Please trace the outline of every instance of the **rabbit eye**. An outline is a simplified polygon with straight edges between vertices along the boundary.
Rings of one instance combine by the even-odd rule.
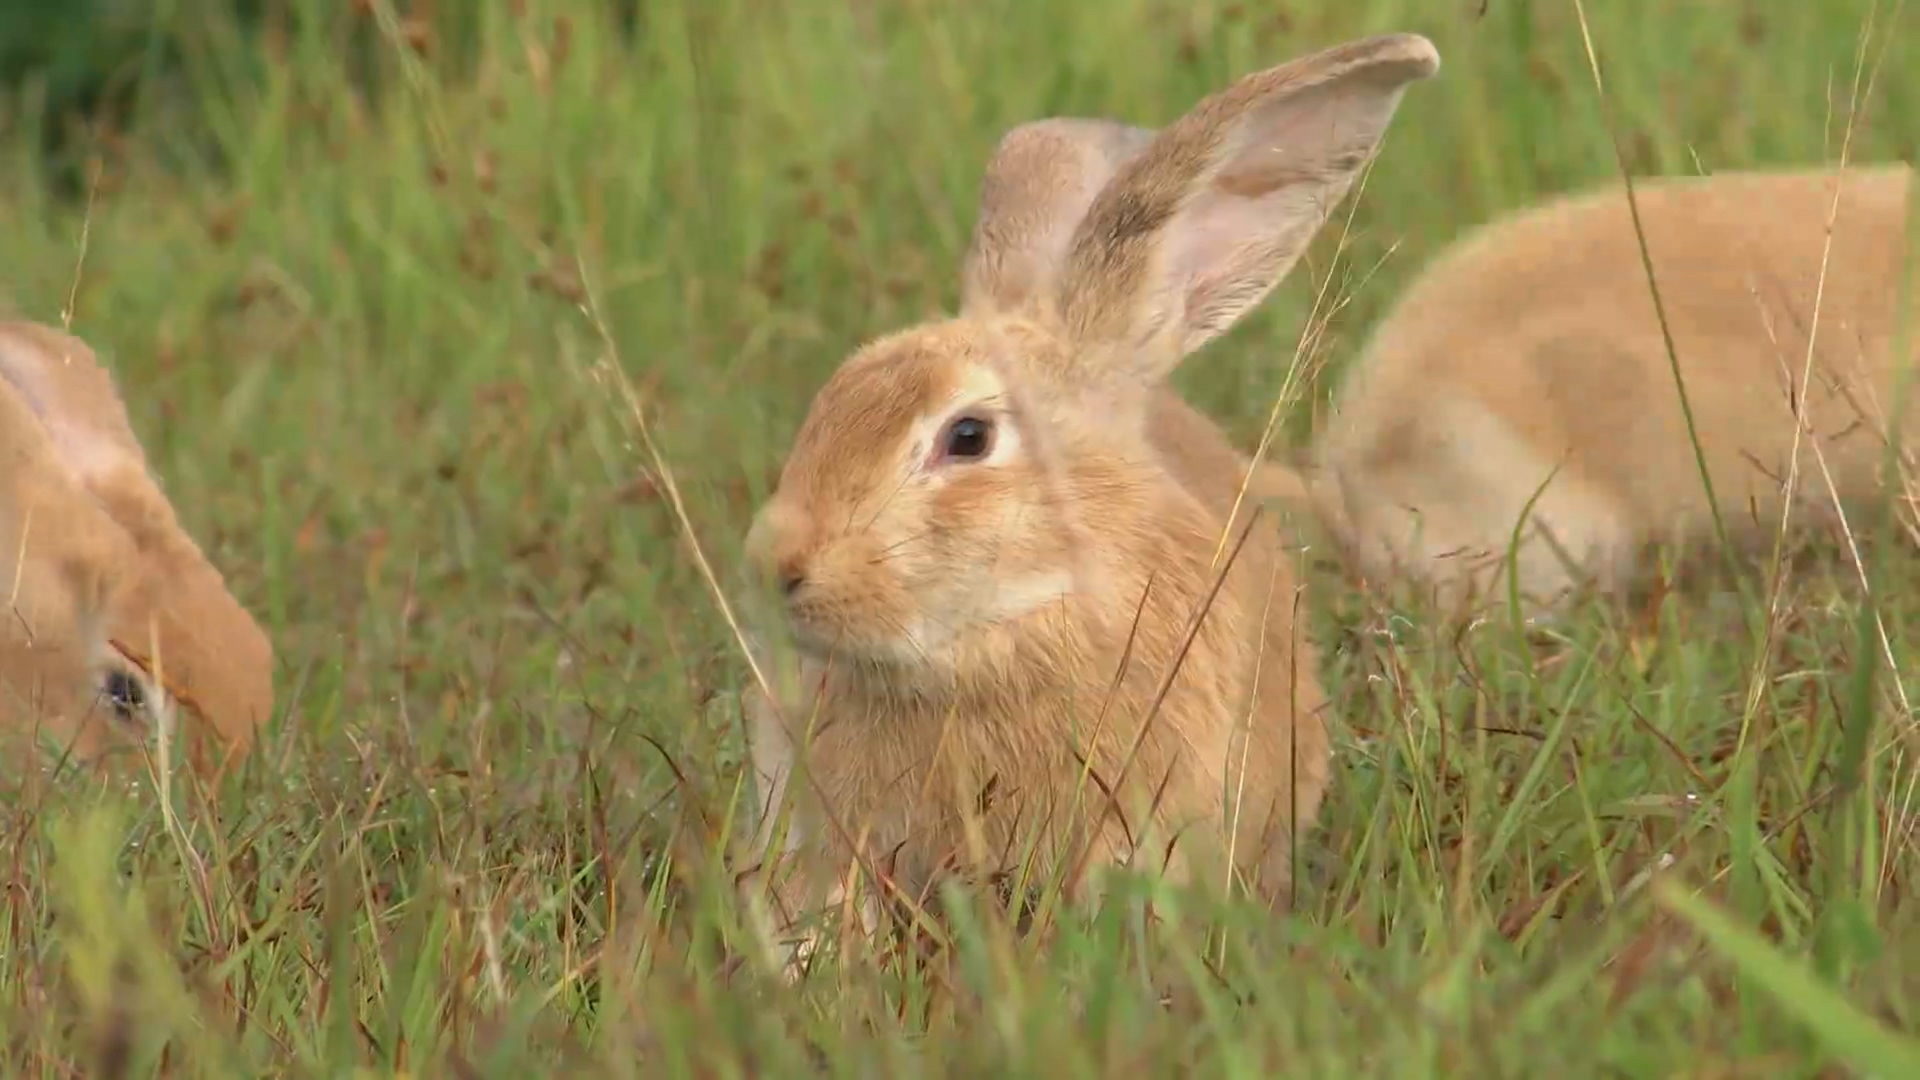
[[[940,442],[942,458],[956,460],[977,460],[986,456],[992,449],[994,429],[990,421],[976,416],[964,415],[952,421],[943,432]]]
[[[125,671],[114,671],[107,674],[102,687],[102,694],[110,706],[126,721],[133,722],[143,718],[145,713],[147,700],[145,691],[138,679]]]

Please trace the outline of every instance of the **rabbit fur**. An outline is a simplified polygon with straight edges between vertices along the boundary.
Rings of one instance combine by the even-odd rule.
[[[891,333],[860,348],[815,395],[772,495],[746,537],[749,560],[783,591],[786,666],[762,647],[776,696],[749,693],[749,746],[765,799],[757,839],[770,858],[745,879],[775,961],[799,960],[817,938],[793,932],[804,914],[846,903],[870,931],[880,893],[919,899],[940,878],[990,876],[1029,855],[1028,873],[1091,898],[1103,867],[1127,866],[1225,885],[1229,873],[1271,904],[1286,902],[1294,835],[1312,823],[1328,780],[1329,748],[1313,647],[1300,634],[1298,586],[1276,527],[1241,496],[1248,463],[1217,428],[1165,384],[1177,364],[1234,324],[1278,284],[1376,150],[1407,85],[1435,73],[1440,57],[1425,37],[1400,34],[1355,41],[1238,80],[1157,133],[1105,120],[1058,118],[1026,123],[1003,136],[987,168],[957,316]]]
[[[1424,584],[1447,611],[1465,615],[1506,597],[1506,559],[1512,538],[1523,609],[1538,619],[1583,585],[1618,595],[1646,569],[1649,549],[1669,544],[1683,554],[1714,541],[1715,528],[1623,184],[1563,196],[1481,228],[1436,258],[1384,319],[1340,387],[1329,419],[1298,466],[1264,465],[1253,487],[1261,494],[1306,502],[1363,577]],[[1913,399],[1895,394],[1915,349],[1900,346],[1911,170],[1900,165],[1733,173],[1635,182],[1634,197],[1706,469],[1730,540],[1748,551],[1774,540],[1788,508],[1784,482],[1798,457],[1792,512],[1801,522],[1830,525],[1885,494],[1886,437],[1914,415]],[[1796,402],[1805,406],[1796,452]]]
[[[175,740],[180,759],[205,772],[245,753],[272,709],[272,644],[183,527],[151,472],[112,378],[83,340],[39,323],[0,320],[0,528],[11,605],[0,639],[0,730],[10,739],[28,739],[82,762],[106,763],[112,752],[148,746],[163,727]]]

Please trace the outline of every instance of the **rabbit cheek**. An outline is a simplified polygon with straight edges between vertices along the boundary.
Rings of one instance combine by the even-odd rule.
[[[98,660],[108,649],[103,627],[80,597],[57,578],[43,577],[29,558],[0,639],[0,714],[12,734],[40,734],[42,741],[72,751],[80,759],[91,759],[114,737],[109,722],[114,713],[98,701]]]
[[[1059,545],[1049,530],[1054,519],[1046,506],[1027,495],[1043,482],[1034,469],[1018,466],[957,477],[933,495],[929,509],[932,578],[929,591],[939,595],[927,605],[940,623],[953,628],[1000,622],[1026,614],[1066,592],[1066,577],[1060,568]]]

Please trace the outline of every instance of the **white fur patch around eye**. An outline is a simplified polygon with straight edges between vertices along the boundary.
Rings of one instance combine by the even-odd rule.
[[[909,430],[905,452],[916,469],[929,459],[948,424],[960,416],[972,412],[992,422],[994,431],[991,450],[985,457],[967,464],[976,467],[994,467],[1017,461],[1023,445],[1018,430],[1008,414],[1009,400],[1005,384],[989,369],[970,365],[948,398],[918,419]]]

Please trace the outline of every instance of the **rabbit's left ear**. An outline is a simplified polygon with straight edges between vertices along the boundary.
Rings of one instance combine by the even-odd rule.
[[[1428,39],[1401,33],[1352,42],[1245,78],[1198,104],[1127,161],[1093,199],[1068,244],[1057,293],[1059,311],[1083,361],[1148,382],[1164,377],[1182,358],[1225,331],[1274,288],[1307,246],[1378,146],[1408,84],[1436,73],[1440,57]]]
[[[1057,283],[1075,230],[1095,198],[1123,164],[1149,145],[1155,132],[1114,121],[1065,117],[1034,121],[1011,129],[1002,137],[984,172],[973,238],[962,269],[962,314],[1010,313],[1049,296]]]

